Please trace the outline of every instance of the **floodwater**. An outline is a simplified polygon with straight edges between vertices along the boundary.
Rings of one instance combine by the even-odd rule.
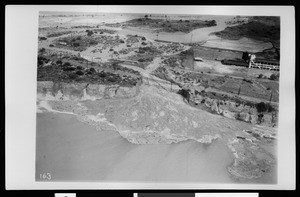
[[[37,133],[36,160],[36,180],[40,181],[40,174],[45,173],[51,173],[51,181],[76,181],[133,182],[137,181],[142,182],[180,182],[225,183],[234,183],[227,171],[227,167],[233,161],[233,157],[230,151],[222,142],[216,141],[209,145],[202,144],[198,142],[190,140],[176,144],[144,145],[138,145],[130,143],[116,132],[108,131],[98,131],[92,127],[77,120],[74,115],[58,113],[46,112],[44,113],[37,113]]]

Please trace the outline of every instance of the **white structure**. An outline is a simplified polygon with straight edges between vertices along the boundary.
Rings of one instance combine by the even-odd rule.
[[[200,57],[194,57],[194,61],[199,61],[203,62],[203,59]]]
[[[67,43],[65,42],[60,42],[57,44],[63,45],[67,45]]]
[[[255,65],[254,61],[256,57],[254,54],[249,54],[249,58],[250,56],[249,61],[249,68],[251,68],[254,63]]]
[[[274,70],[279,71],[279,62],[274,61],[272,60],[256,59],[256,56],[253,54],[249,54],[249,68],[256,68],[261,69]]]

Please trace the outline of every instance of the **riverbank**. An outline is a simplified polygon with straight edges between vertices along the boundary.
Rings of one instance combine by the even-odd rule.
[[[143,146],[148,145],[165,145],[169,144],[176,149],[177,145],[183,143],[192,141],[206,146],[212,147],[221,142],[222,149],[227,149],[231,154],[225,156],[231,160],[226,166],[222,167],[237,183],[250,182],[256,183],[270,174],[275,164],[275,160],[274,155],[267,150],[275,148],[276,137],[268,138],[269,135],[276,135],[274,130],[266,131],[265,128],[254,127],[250,124],[224,118],[190,107],[182,101],[181,96],[153,87],[144,87],[137,97],[122,100],[118,99],[90,100],[78,102],[56,100],[58,101],[40,102],[38,105],[38,112],[42,112],[42,116],[49,111],[57,112],[60,115],[65,113],[73,115],[73,121],[81,122],[101,133],[109,130],[118,134],[130,143]],[[72,136],[68,135],[64,138],[68,141],[61,143],[69,148],[68,143],[74,141],[73,137],[75,137],[74,148],[78,151],[76,147],[79,143],[90,144],[82,135],[86,135],[86,128],[82,127],[76,123],[68,121],[60,117],[61,122],[50,123],[56,118],[55,117],[45,117],[44,122],[37,118],[37,126],[42,125],[40,131],[54,132],[56,126],[60,125],[58,132],[54,133],[54,141],[49,137],[41,138],[37,137],[37,142],[43,145],[48,144],[46,149],[54,155],[59,153],[55,151],[58,136],[62,140],[65,131],[70,130]],[[225,153],[215,152],[210,152],[209,155],[219,157]],[[147,177],[136,174],[138,180],[148,180]],[[115,179],[125,179],[118,173],[114,174]],[[155,163],[151,163],[151,166],[164,162],[157,158]],[[139,159],[139,153],[132,153],[132,158]],[[171,151],[167,151],[162,158],[168,157]],[[197,158],[199,153],[202,159],[201,153],[196,152],[192,157]],[[181,158],[177,157],[171,161],[176,163]],[[242,157],[246,153],[251,155],[251,157]],[[199,163],[199,161],[192,161],[193,165]],[[38,146],[37,152],[44,149]],[[160,151],[153,148],[148,150]],[[151,153],[144,153],[140,155],[147,155]],[[77,156],[70,155],[70,159]],[[178,124],[173,124],[176,119]],[[268,147],[268,149],[262,148],[262,146]],[[183,161],[189,159],[183,157]],[[132,161],[126,161],[128,162],[132,165]],[[145,164],[149,164],[152,159]],[[147,168],[147,172],[152,171]],[[53,149],[48,146],[54,146]],[[139,173],[147,173],[143,171]]]

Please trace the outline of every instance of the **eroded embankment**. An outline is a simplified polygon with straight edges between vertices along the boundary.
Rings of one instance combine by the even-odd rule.
[[[201,92],[197,92],[187,91],[187,98],[190,104],[194,106],[197,106],[228,118],[242,121],[250,123],[256,125],[260,125],[270,127],[278,127],[278,110],[276,106],[269,103],[259,102],[261,103],[256,103],[244,100],[240,98],[227,96],[216,93],[203,91]]]
[[[87,84],[57,84],[49,82],[42,83],[38,82],[38,106],[40,110],[45,109],[56,112],[70,113],[75,115],[81,121],[93,126],[98,130],[109,130],[116,131],[130,142],[137,144],[169,144],[191,139],[203,143],[213,143],[215,139],[225,144],[233,154],[235,159],[231,166],[228,167],[228,172],[235,178],[239,180],[254,180],[259,178],[270,172],[273,168],[276,162],[275,157],[262,147],[261,145],[274,148],[274,142],[276,134],[274,130],[260,127],[255,127],[251,124],[227,118],[206,112],[192,107],[185,103],[180,95],[152,86],[145,86],[135,87],[124,90],[124,87],[105,86],[97,85],[91,86]]]
[[[138,94],[138,90],[139,90],[138,86],[126,87],[127,86],[113,85],[94,84],[84,83],[67,83],[63,82],[41,81],[37,81],[37,95],[38,99],[49,100],[94,100],[98,99],[121,98],[127,98],[132,97]]]

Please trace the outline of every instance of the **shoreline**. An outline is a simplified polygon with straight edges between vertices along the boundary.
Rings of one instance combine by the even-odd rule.
[[[98,131],[93,127],[85,123],[78,121],[74,115],[58,113],[46,112],[37,114],[37,161],[36,180],[39,181],[39,174],[46,171],[52,174],[53,181],[69,181],[73,180],[92,181],[140,181],[144,182],[159,181],[169,181],[173,182],[188,181],[205,182],[210,179],[213,182],[227,183],[231,181],[229,178],[229,174],[226,169],[233,159],[229,149],[219,148],[225,146],[219,143],[207,145],[191,140],[181,142],[174,144],[156,144],[138,145],[130,143],[117,132],[105,131]],[[221,151],[222,153],[217,155],[212,153],[216,151]],[[196,176],[204,173],[207,172],[205,176],[199,177]],[[209,164],[206,162],[214,162]]]
[[[116,181],[129,182],[135,181],[142,182],[185,182],[238,183],[266,183],[274,182],[274,176],[264,176],[256,180],[242,181],[233,179],[227,170],[234,160],[233,154],[221,141],[217,140],[210,144],[200,143],[193,140],[184,141],[173,144],[155,144],[139,145],[130,143],[117,132],[111,131],[97,131],[94,127],[80,121],[73,115],[60,113],[46,112],[41,113],[37,113],[37,136],[36,167],[36,181],[39,181],[39,174],[43,172],[49,172],[53,178],[51,181],[99,181],[112,182]]]

